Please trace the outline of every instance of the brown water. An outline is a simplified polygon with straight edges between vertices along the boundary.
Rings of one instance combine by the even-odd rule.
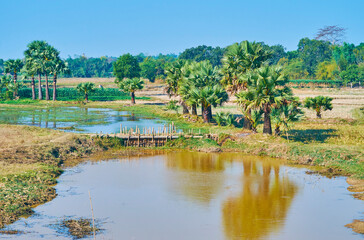
[[[354,199],[346,189],[348,185],[343,177],[331,179],[315,175],[307,175],[304,169],[282,165],[278,160],[231,153],[213,154],[205,153],[175,152],[161,155],[86,162],[75,167],[68,168],[60,178],[57,187],[58,197],[50,202],[35,208],[35,214],[27,219],[21,219],[8,228],[23,231],[27,234],[13,236],[7,235],[0,236],[7,239],[72,239],[51,225],[65,217],[91,217],[88,193],[90,189],[93,201],[95,217],[102,223],[103,232],[96,237],[100,239],[243,239],[275,239],[279,240],[322,239],[339,240],[364,239],[343,226],[355,219],[363,218],[363,202]]]

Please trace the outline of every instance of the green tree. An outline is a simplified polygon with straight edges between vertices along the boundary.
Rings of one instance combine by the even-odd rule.
[[[116,78],[114,82],[119,83],[124,80],[123,79],[127,78],[131,79],[140,77],[140,72],[141,70],[137,59],[130,54],[124,54],[118,58],[116,62],[113,63],[113,73]]]
[[[18,74],[24,65],[22,60],[20,59],[12,60],[14,59],[10,59],[4,62],[5,69],[5,73],[8,73],[12,75],[13,77],[13,85],[16,86],[17,84],[17,78]],[[16,88],[13,92],[14,96],[15,98],[17,94],[17,92]]]
[[[339,71],[337,65],[335,61],[325,61],[318,64],[316,72],[316,79],[332,80],[337,79]]]
[[[154,82],[157,75],[157,61],[152,58],[148,57],[147,56],[140,64],[141,71],[140,73],[141,77],[148,79],[150,82]]]
[[[28,60],[30,65],[31,64],[33,69],[36,73],[38,76],[38,99],[42,101],[42,88],[41,79],[42,73],[43,75],[46,70],[46,66],[44,63],[44,53],[48,45],[48,43],[44,41],[40,41],[36,40],[28,44],[27,49],[24,53],[27,62]]]
[[[316,116],[319,118],[321,118],[321,112],[324,111],[328,110],[332,110],[333,107],[331,101],[332,103],[333,98],[329,97],[321,96],[318,96],[314,97],[309,97],[304,100],[304,107],[310,109],[312,109],[316,111]]]
[[[272,134],[271,121],[270,114],[272,108],[281,102],[285,98],[289,98],[292,94],[291,89],[286,86],[287,79],[281,68],[276,68],[265,66],[255,71],[250,78],[250,83],[247,90],[236,95],[240,103],[244,108],[245,111],[252,110],[260,110],[264,112],[264,122],[263,133]]]
[[[178,58],[183,60],[187,60],[199,62],[208,60],[213,66],[220,66],[221,64],[221,60],[224,54],[225,49],[218,47],[214,48],[210,46],[208,46],[202,45],[195,48],[190,48],[185,50],[180,54]]]
[[[122,91],[127,92],[129,92],[131,96],[131,104],[135,104],[135,92],[138,90],[143,89],[144,85],[144,81],[142,79],[138,78],[134,78],[130,79],[128,78],[126,79],[125,79],[119,83],[119,87]]]
[[[85,100],[87,103],[88,101],[89,94],[95,91],[95,87],[94,83],[88,82],[84,82],[86,83],[81,83],[77,85],[76,89],[81,93],[84,94]]]
[[[303,61],[305,69],[306,69],[310,76],[314,76],[315,71],[318,64],[326,60],[328,61],[331,59],[332,55],[332,51],[331,44],[327,41],[311,39],[307,38],[304,38],[299,41],[298,47],[299,57]]]
[[[56,101],[57,83],[57,78],[58,74],[62,73],[66,74],[70,72],[70,70],[68,67],[68,63],[63,61],[58,55],[57,55],[53,57],[52,62],[50,65],[50,73],[53,74],[53,101]]]

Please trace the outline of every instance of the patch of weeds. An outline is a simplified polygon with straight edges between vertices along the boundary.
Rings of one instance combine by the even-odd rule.
[[[92,219],[84,218],[79,218],[77,219],[65,219],[60,222],[59,225],[61,232],[63,232],[62,230],[64,229],[68,231],[68,234],[72,236],[74,240],[75,239],[79,239],[84,238],[88,236],[92,236],[94,234],[94,230],[96,234],[102,230],[96,225],[100,224],[96,224],[95,229],[93,227],[93,223]]]

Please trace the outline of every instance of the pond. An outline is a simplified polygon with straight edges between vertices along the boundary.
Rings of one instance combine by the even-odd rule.
[[[20,108],[16,107],[0,107],[0,123],[7,124],[17,124],[35,126],[60,130],[65,131],[91,133],[116,133],[120,131],[120,123],[124,127],[136,129],[136,125],[140,130],[144,127],[157,129],[164,126],[167,122],[161,120],[139,116],[127,111],[119,111],[105,108],[59,107],[36,108],[32,107],[24,107]]]
[[[348,186],[343,176],[331,179],[317,175],[307,174],[305,169],[285,165],[278,160],[234,153],[219,153],[171,152],[157,155],[122,157],[115,159],[89,160],[74,167],[68,167],[60,177],[56,188],[58,195],[54,200],[35,208],[35,214],[28,218],[21,219],[7,228],[26,232],[19,235],[1,235],[6,239],[72,239],[53,226],[57,221],[66,217],[78,217],[91,218],[91,213],[88,191],[91,193],[95,217],[101,224],[102,231],[96,238],[101,239],[190,239],[261,239],[292,240],[321,239],[340,240],[361,239],[361,236],[354,233],[343,225],[364,217],[362,201],[354,199],[347,190]]]

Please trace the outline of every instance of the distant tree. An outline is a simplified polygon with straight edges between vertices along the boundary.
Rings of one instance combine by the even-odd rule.
[[[346,70],[347,66],[352,64],[356,64],[356,57],[354,51],[355,49],[355,45],[353,44],[349,44],[344,42],[342,46],[335,46],[333,50],[333,57],[335,60],[338,66],[340,72],[341,71]]]
[[[94,83],[88,82],[84,82],[86,83],[81,83],[77,85],[76,89],[81,93],[84,94],[85,100],[87,102],[88,102],[88,98],[90,93],[94,92],[96,88],[95,87]]]
[[[122,81],[119,82],[119,87],[122,91],[127,92],[129,92],[131,97],[131,104],[135,104],[135,93],[138,89],[139,90],[143,89],[144,85],[144,81],[142,79],[138,78],[133,78],[131,79],[127,78]]]
[[[199,62],[207,60],[214,66],[220,66],[221,64],[221,60],[224,54],[225,50],[225,49],[218,47],[214,48],[210,46],[209,46],[201,45],[203,46],[193,47],[185,50],[180,54],[178,58],[181,59],[186,60],[190,60],[194,61]]]
[[[322,40],[330,42],[333,45],[341,44],[343,41],[346,31],[346,29],[338,26],[339,25],[334,25],[330,26],[326,26],[318,30],[318,32],[316,35],[315,39],[318,40]]]
[[[113,63],[113,73],[116,78],[115,83],[120,83],[125,78],[130,78],[128,79],[136,78],[140,77],[140,72],[141,70],[137,59],[130,54],[124,54],[118,58],[116,62]]]
[[[351,83],[351,85],[355,83],[359,83],[360,86],[363,81],[364,81],[364,68],[354,64],[350,65],[349,65],[346,70],[345,70],[340,73],[340,77],[346,86],[349,83]]]
[[[24,65],[22,60],[20,59],[12,60],[14,59],[10,59],[4,62],[5,68],[5,73],[8,73],[12,75],[13,77],[13,79],[14,87],[17,83],[17,78],[18,74]],[[15,87],[13,92],[14,96],[15,98],[17,94],[17,90]]]
[[[315,97],[309,97],[304,100],[304,107],[309,108],[307,109],[312,109],[316,111],[316,116],[319,118],[321,118],[321,112],[324,111],[328,110],[332,110],[332,103],[333,98],[329,97],[321,96],[317,96]]]
[[[148,79],[150,82],[154,82],[157,75],[157,61],[152,58],[148,57],[147,56],[140,64],[141,71],[140,73],[141,77]]]
[[[4,60],[2,59],[0,59],[0,73],[1,75],[4,71]]]
[[[331,59],[332,55],[332,50],[331,45],[330,43],[326,41],[316,40],[314,39],[312,40],[308,38],[304,38],[299,41],[298,48],[298,53],[299,51],[298,57],[303,61],[305,69],[306,69],[310,76],[314,76],[316,69],[317,65],[321,62],[325,61],[325,60],[329,61]]]
[[[337,65],[335,61],[325,61],[320,63],[319,62],[316,72],[316,79],[331,80],[337,79],[339,73]]]

